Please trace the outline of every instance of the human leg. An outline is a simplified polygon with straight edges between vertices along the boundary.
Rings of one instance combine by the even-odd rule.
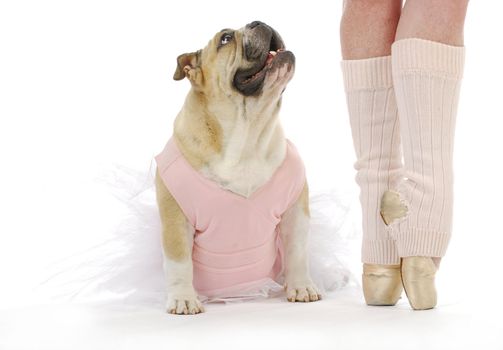
[[[402,4],[402,0],[345,0],[340,26],[340,32],[342,56],[344,60],[353,60],[387,56],[391,55],[391,46],[395,39],[396,31],[400,16]]]
[[[392,48],[392,70],[400,122],[404,156],[404,176],[394,191],[385,192],[381,205],[381,214],[388,225],[393,223],[391,234],[396,243],[399,255],[402,259],[402,277],[405,288],[413,309],[425,309],[434,307],[436,303],[436,294],[434,286],[434,266],[445,253],[451,233],[453,196],[452,192],[453,178],[452,165],[454,130],[464,58],[463,37],[463,27],[467,4],[467,0],[408,0],[401,16],[396,35],[397,39]],[[406,212],[403,218],[396,220],[396,211]]]
[[[396,31],[395,41],[410,38],[416,38],[428,40],[454,46],[464,46],[464,23],[468,4],[468,0],[407,0],[402,12]]]
[[[360,188],[360,198],[362,209],[363,240],[362,245],[363,276],[362,280],[364,293],[368,305],[394,305],[402,292],[399,268],[399,258],[395,245],[379,216],[379,203],[382,193],[393,186],[401,176],[401,160],[398,118],[391,73],[391,48],[400,14],[401,0],[354,0],[346,1],[341,22],[341,45],[343,60],[342,65],[346,95],[352,133],[357,160],[355,166],[357,173],[356,180]]]

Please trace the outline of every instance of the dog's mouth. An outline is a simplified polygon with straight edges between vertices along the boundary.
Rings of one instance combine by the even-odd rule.
[[[287,62],[294,62],[295,58],[292,52],[285,50],[285,46],[281,38],[278,33],[272,30],[268,51],[265,50],[261,53],[257,63],[250,68],[237,71],[234,77],[234,85],[236,89],[246,96],[250,96],[259,94],[263,85],[264,80],[268,72],[278,67]]]

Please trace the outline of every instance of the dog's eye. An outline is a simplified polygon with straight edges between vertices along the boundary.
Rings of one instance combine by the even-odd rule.
[[[231,34],[223,34],[221,37],[220,46],[222,46],[228,44],[232,39],[233,38]]]

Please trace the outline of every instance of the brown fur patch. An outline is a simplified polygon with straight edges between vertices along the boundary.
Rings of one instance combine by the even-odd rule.
[[[309,190],[307,181],[306,181],[302,192],[299,199],[300,202],[303,210],[306,216],[310,217],[309,200]]]
[[[179,132],[175,133],[175,139],[180,150],[183,155],[192,166],[193,168],[198,169],[202,168],[215,155],[219,154],[221,150],[221,146],[220,127],[217,122],[211,120],[207,120],[200,123],[190,125],[183,134]],[[196,137],[187,137],[184,135],[199,135]]]
[[[181,261],[190,256],[191,250],[188,239],[187,232],[188,223],[186,218],[175,199],[170,193],[164,184],[157,170],[155,179],[157,199],[162,227],[162,244],[165,255],[170,259],[176,261]]]
[[[219,115],[209,110],[228,104],[229,94],[237,94],[227,82],[232,81],[232,73],[242,62],[242,45],[237,44],[242,42],[242,34],[236,30],[233,42],[220,50],[216,50],[222,33],[217,33],[205,48],[198,52],[198,73],[200,77],[197,84],[193,83],[182,111],[175,120],[174,133],[177,144],[187,161],[196,169],[201,168],[222,151],[223,143],[223,134],[221,125],[217,118]],[[234,116],[234,111],[229,111],[227,118]]]
[[[206,101],[204,96],[198,92],[191,91],[188,96],[186,101],[184,113],[175,120],[174,131],[175,139],[179,148],[183,155],[192,166],[193,168],[198,169],[202,168],[212,157],[220,153],[222,149],[223,135],[222,129],[217,119],[213,116],[205,112]]]

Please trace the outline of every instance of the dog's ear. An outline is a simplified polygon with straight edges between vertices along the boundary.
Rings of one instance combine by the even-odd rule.
[[[201,78],[200,64],[201,54],[201,50],[195,52],[182,54],[177,59],[177,67],[173,77],[174,80],[181,80],[186,77],[193,83],[198,83]]]

